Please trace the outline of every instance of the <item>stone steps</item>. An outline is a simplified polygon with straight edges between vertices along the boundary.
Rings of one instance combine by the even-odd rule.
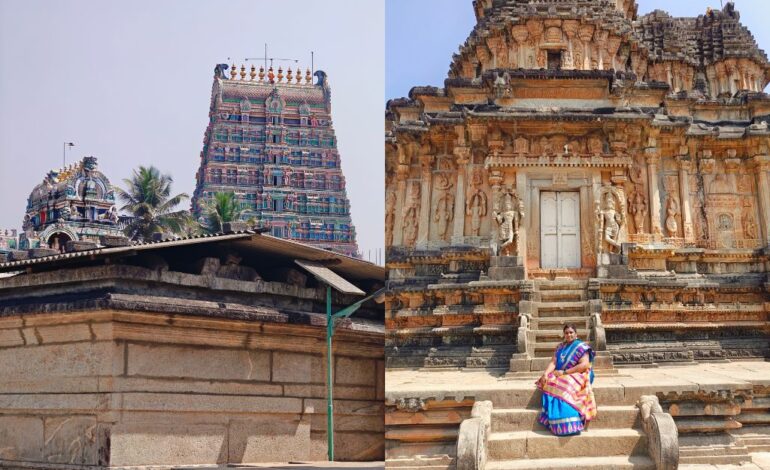
[[[588,280],[563,279],[550,281],[542,279],[535,280],[535,288],[540,291],[557,290],[585,290],[588,286]]]
[[[535,302],[534,304],[536,312],[535,316],[539,318],[554,317],[577,316],[582,316],[586,314],[587,310],[587,303],[583,301],[578,301],[576,302]]]
[[[567,302],[586,301],[586,294],[584,290],[547,290],[543,291],[540,291],[540,302]]]
[[[580,329],[587,330],[589,318],[585,316],[559,316],[557,317],[548,317],[544,318],[540,317],[536,317],[532,319],[532,329],[536,331],[543,330],[557,330],[562,331],[564,324],[569,323],[573,323]]]
[[[635,429],[588,429],[579,435],[567,437],[557,437],[544,429],[533,431],[521,431],[492,433],[488,441],[489,456],[490,460],[510,460],[526,458],[533,459],[544,459],[551,458],[555,455],[568,455],[574,457],[602,457],[617,456],[646,455],[647,437],[642,431]]]
[[[556,341],[557,342],[563,340],[563,331],[560,329],[540,329],[535,331],[536,342],[552,342]],[[587,338],[588,330],[584,328],[578,328],[577,334],[579,338]]]
[[[745,446],[748,450],[749,453],[762,452],[770,452],[770,426],[749,426],[737,430],[731,431],[730,434],[736,438],[736,444]]]
[[[492,432],[509,432],[545,429],[537,422],[540,409],[531,409],[516,408],[512,409],[493,409],[492,416]],[[610,429],[639,428],[639,410],[634,406],[599,406],[597,417],[589,425],[589,429]]]
[[[624,469],[647,470],[655,470],[654,462],[648,457],[640,455],[630,457],[622,456],[600,457],[588,457],[576,458],[576,457],[496,461],[488,462],[485,468],[488,470],[526,470],[532,469],[545,470],[607,470]]]
[[[537,340],[534,346],[534,355],[536,358],[545,357],[551,358],[554,354],[554,351],[561,341],[550,342],[544,342]],[[590,342],[588,342],[591,347],[595,346]]]

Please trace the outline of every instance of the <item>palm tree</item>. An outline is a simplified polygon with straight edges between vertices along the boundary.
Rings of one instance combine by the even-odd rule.
[[[204,229],[210,233],[218,233],[223,231],[223,225],[226,223],[240,220],[243,211],[243,207],[233,192],[218,192],[213,194],[213,197],[206,202],[204,209]]]
[[[120,210],[128,212],[132,219],[126,228],[126,235],[133,239],[150,240],[155,233],[161,233],[182,234],[190,224],[191,218],[189,211],[173,209],[183,201],[190,198],[187,194],[181,193],[171,197],[171,185],[173,181],[172,176],[165,174],[161,174],[159,170],[153,166],[148,167],[140,166],[133,173],[131,179],[123,179],[126,189],[116,188],[116,192],[124,205]]]

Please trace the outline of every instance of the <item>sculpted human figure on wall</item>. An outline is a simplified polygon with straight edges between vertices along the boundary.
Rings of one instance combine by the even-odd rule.
[[[408,203],[404,211],[404,217],[403,234],[405,245],[413,245],[416,241],[418,233],[419,215],[420,185],[416,182],[411,185],[408,198]]]
[[[466,206],[466,214],[471,217],[471,232],[472,236],[480,236],[481,219],[487,215],[488,202],[487,197],[480,187],[475,187],[475,189],[468,200]]]
[[[446,174],[440,174],[436,188],[440,195],[436,203],[433,220],[437,225],[437,230],[439,239],[446,240],[449,226],[453,219],[455,199],[452,190],[453,185],[449,180]]]
[[[386,246],[391,246],[393,242],[393,230],[395,222],[395,214],[397,198],[394,191],[388,191],[386,194],[386,202],[385,225],[385,242]]]
[[[668,233],[669,237],[676,237],[678,233],[678,223],[677,218],[680,213],[680,206],[679,201],[670,194],[669,195],[667,201],[667,214],[665,224],[666,229]]]
[[[493,215],[494,220],[497,224],[497,238],[494,242],[493,251],[499,256],[514,256],[518,254],[516,246],[519,236],[519,230],[524,214],[523,201],[519,199],[515,191],[511,191],[503,196],[504,203],[502,211],[499,211],[499,205],[496,206]]]
[[[598,253],[619,253],[621,248],[620,234],[626,220],[624,199],[620,190],[607,184],[602,189],[597,204],[596,214],[597,218],[599,239]]]
[[[648,207],[646,199],[641,190],[637,189],[629,199],[629,211],[634,222],[635,230],[636,235],[644,233],[644,222],[648,213]]]

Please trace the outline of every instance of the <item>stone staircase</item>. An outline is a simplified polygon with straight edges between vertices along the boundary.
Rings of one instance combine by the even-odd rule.
[[[488,461],[485,470],[533,469],[654,469],[655,465],[647,453],[647,438],[641,426],[639,411],[636,406],[616,402],[600,403],[598,416],[582,434],[569,437],[555,437],[537,422],[539,398],[539,392],[537,397],[524,407],[496,408],[514,403],[496,403],[491,416],[491,434],[488,441]]]
[[[528,304],[520,305],[521,313],[531,313],[529,340],[526,356],[519,354],[512,359],[510,369],[513,375],[519,377],[528,373],[543,371],[547,366],[556,348],[563,337],[562,328],[566,323],[576,324],[578,337],[585,341],[589,339],[590,313],[588,297],[588,280],[576,279],[552,280],[536,279],[534,283],[534,294]],[[594,363],[594,370],[603,369],[607,372],[614,373],[610,356],[597,351],[597,356]]]

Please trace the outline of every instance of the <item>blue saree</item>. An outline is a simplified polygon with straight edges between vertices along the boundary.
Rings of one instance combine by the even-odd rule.
[[[585,372],[568,374],[558,377],[551,374],[547,377],[545,384],[537,384],[542,391],[542,407],[538,421],[549,429],[555,435],[562,436],[578,434],[585,429],[585,424],[596,416],[597,412],[594,396],[591,385],[594,378],[593,368]],[[563,343],[558,346],[555,353],[556,359],[556,370],[564,371],[575,366],[585,354],[589,354],[590,362],[593,363],[594,353],[588,344],[577,339],[568,344]]]

